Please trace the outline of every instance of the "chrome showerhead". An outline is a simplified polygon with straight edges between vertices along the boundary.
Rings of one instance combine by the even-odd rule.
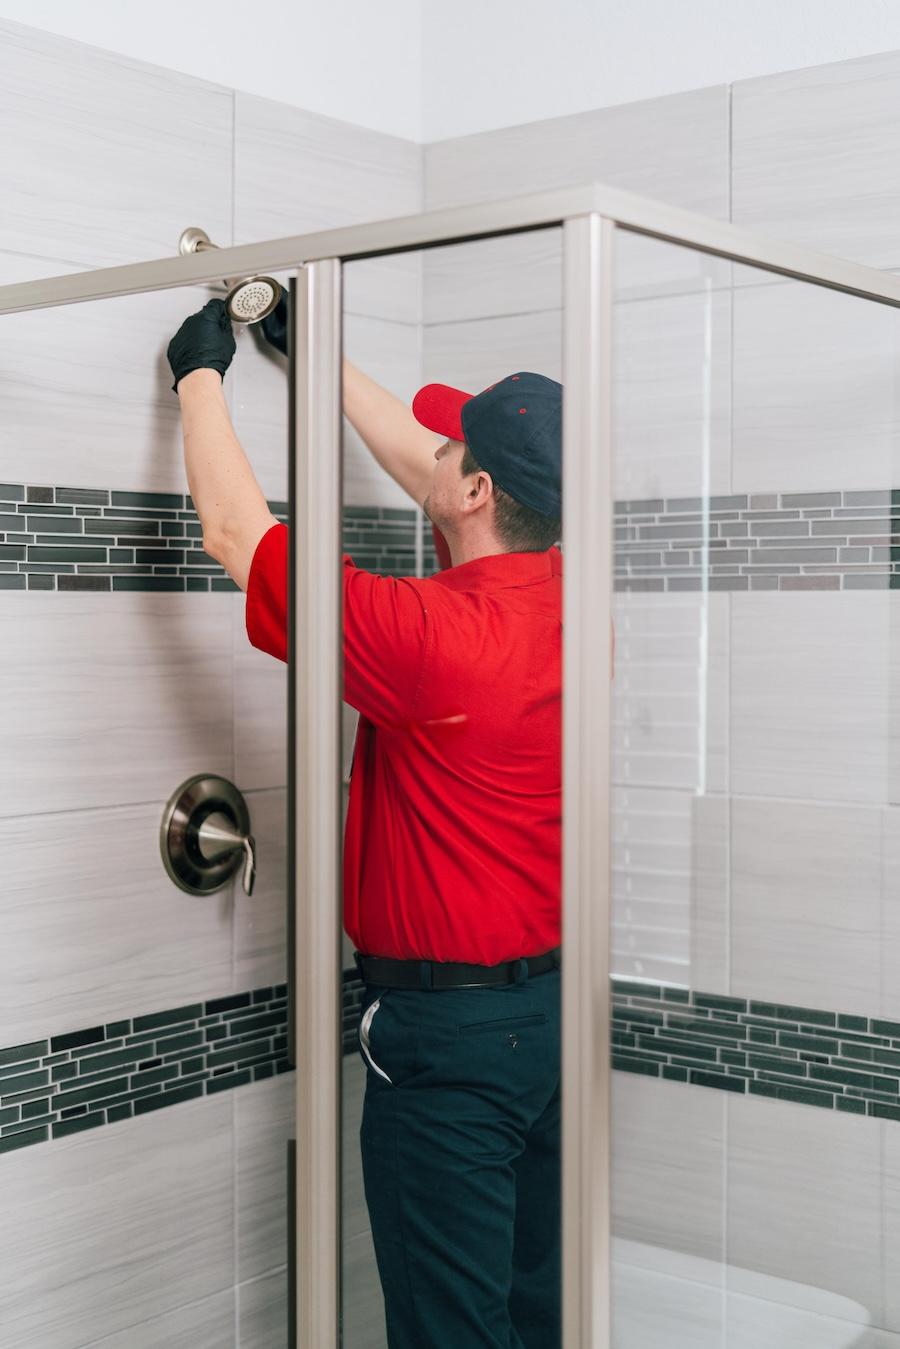
[[[259,275],[224,281],[223,285],[227,293],[225,303],[230,319],[243,324],[258,323],[275,309],[282,294],[282,286],[271,277]],[[212,248],[216,248],[204,231],[196,227],[190,227],[182,233],[179,243],[179,250],[182,256]]]
[[[252,323],[260,321],[273,311],[277,305],[281,292],[281,287],[274,279],[264,276],[254,276],[239,282],[230,292],[226,301],[226,306],[231,318],[239,322]]]

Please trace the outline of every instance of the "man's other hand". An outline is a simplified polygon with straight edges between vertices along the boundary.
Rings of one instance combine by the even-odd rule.
[[[261,321],[259,325],[267,341],[286,357],[287,354],[287,341],[289,306],[289,291],[283,287],[278,303],[273,311]]]

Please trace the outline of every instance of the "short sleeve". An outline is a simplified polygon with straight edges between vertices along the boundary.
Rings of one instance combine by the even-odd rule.
[[[261,538],[254,552],[247,584],[245,608],[245,623],[248,636],[252,645],[287,663],[288,613],[288,527],[279,522],[271,527]]]
[[[349,555],[343,554],[344,700],[375,724],[384,727],[402,725],[412,715],[424,665],[427,630],[425,608],[416,589],[408,579],[377,575],[357,568]],[[270,528],[257,545],[251,565],[246,596],[246,628],[251,644],[283,661],[287,662],[288,592],[288,528],[280,522]]]

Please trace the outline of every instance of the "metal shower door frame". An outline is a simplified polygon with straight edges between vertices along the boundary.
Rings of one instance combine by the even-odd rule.
[[[555,227],[563,232],[564,547],[562,1103],[563,1336],[567,1349],[610,1349],[610,1022],[609,989],[610,857],[610,696],[608,665],[613,579],[610,416],[614,245],[618,230],[636,233],[898,308],[900,278],[608,187],[589,185],[181,256],[0,286],[0,314],[197,284],[265,271],[292,271],[290,388],[289,785],[289,960],[292,978],[290,1057],[296,1068],[297,1137],[289,1155],[297,1189],[289,1226],[295,1235],[297,1280],[290,1313],[292,1347],[299,1349],[336,1349],[340,1342],[341,1196],[341,888],[340,884],[341,518],[341,275],[344,262]]]

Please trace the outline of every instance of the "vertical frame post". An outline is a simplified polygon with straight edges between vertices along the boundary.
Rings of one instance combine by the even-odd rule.
[[[610,898],[610,637],[613,575],[611,476],[611,356],[614,222],[594,213],[564,221],[563,408],[563,790],[562,1023],[562,1253],[563,1343],[571,1349],[610,1349],[610,1098],[611,1092],[609,958]]]
[[[291,982],[293,1062],[296,1070],[296,1117],[294,1233],[290,1323],[296,1328],[290,1349],[337,1349],[340,1323],[341,1205],[341,1101],[340,702],[342,687],[341,511],[342,505],[341,424],[341,262],[336,258],[309,263],[291,278],[289,354],[292,383],[290,422],[289,811],[290,852],[289,907],[293,909],[293,955]]]

